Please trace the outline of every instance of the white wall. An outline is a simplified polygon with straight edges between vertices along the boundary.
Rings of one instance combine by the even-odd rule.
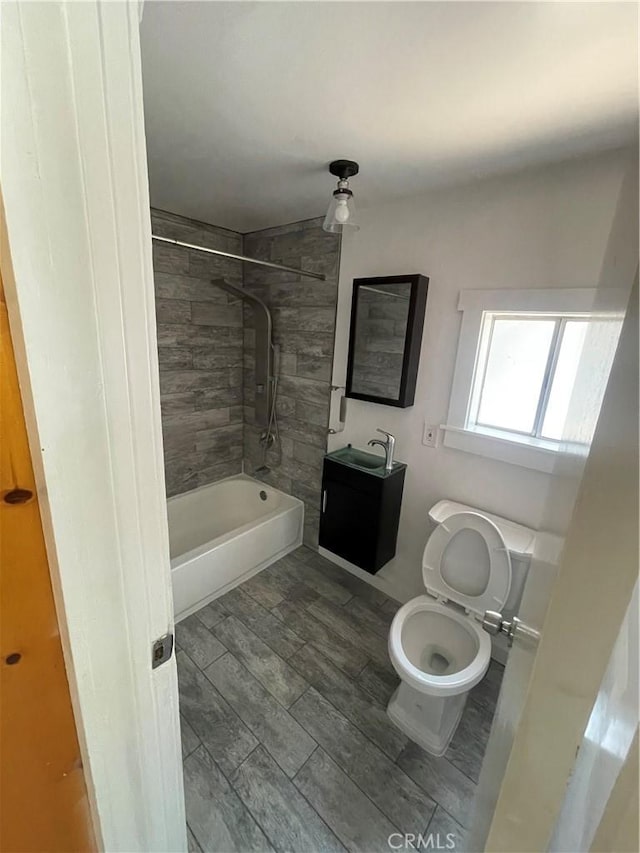
[[[445,496],[537,528],[541,526],[550,475],[443,447],[429,448],[421,444],[424,423],[439,424],[446,422],[460,323],[457,301],[461,289],[579,287],[597,287],[629,152],[614,153],[466,185],[397,202],[358,210],[361,230],[343,237],[334,364],[334,384],[345,385],[352,279],[361,276],[421,273],[430,278],[422,351],[414,406],[405,410],[349,399],[345,431],[330,438],[330,451],[349,442],[364,448],[379,426],[397,436],[396,457],[408,463],[396,558],[378,574],[390,584],[400,600],[421,593],[421,553],[430,530],[427,513],[431,505]],[[554,530],[563,532],[572,508],[574,489],[567,489],[567,507],[557,506]],[[334,394],[333,428],[337,427],[338,394]],[[358,181],[367,180],[365,170]]]

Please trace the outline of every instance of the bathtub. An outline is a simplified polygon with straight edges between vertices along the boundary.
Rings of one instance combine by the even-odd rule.
[[[300,545],[302,541],[304,508],[301,501],[245,475],[238,475],[171,498],[167,501],[175,621],[181,620],[209,602],[258,572]]]

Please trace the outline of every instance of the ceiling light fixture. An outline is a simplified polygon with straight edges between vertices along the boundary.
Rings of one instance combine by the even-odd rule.
[[[336,189],[333,194],[323,225],[325,231],[333,233],[341,233],[346,227],[357,231],[359,227],[355,221],[355,212],[352,192],[349,187],[349,178],[359,174],[359,164],[349,160],[337,160],[330,163],[329,172],[339,178]]]

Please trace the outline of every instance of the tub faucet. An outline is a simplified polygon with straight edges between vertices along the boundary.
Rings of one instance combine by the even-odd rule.
[[[386,436],[386,440],[373,439],[368,442],[368,446],[373,446],[378,445],[384,448],[385,452],[385,471],[391,471],[393,467],[393,460],[395,445],[395,437],[391,434],[381,429],[377,428],[377,432],[378,432]]]

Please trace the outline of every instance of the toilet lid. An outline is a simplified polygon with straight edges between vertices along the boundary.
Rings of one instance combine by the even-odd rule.
[[[512,577],[510,556],[502,535],[496,525],[483,515],[473,512],[460,512],[452,515],[439,524],[428,540],[423,556],[423,577],[427,591],[436,598],[453,601],[461,605],[468,611],[482,617],[486,610],[500,610],[508,598]]]

